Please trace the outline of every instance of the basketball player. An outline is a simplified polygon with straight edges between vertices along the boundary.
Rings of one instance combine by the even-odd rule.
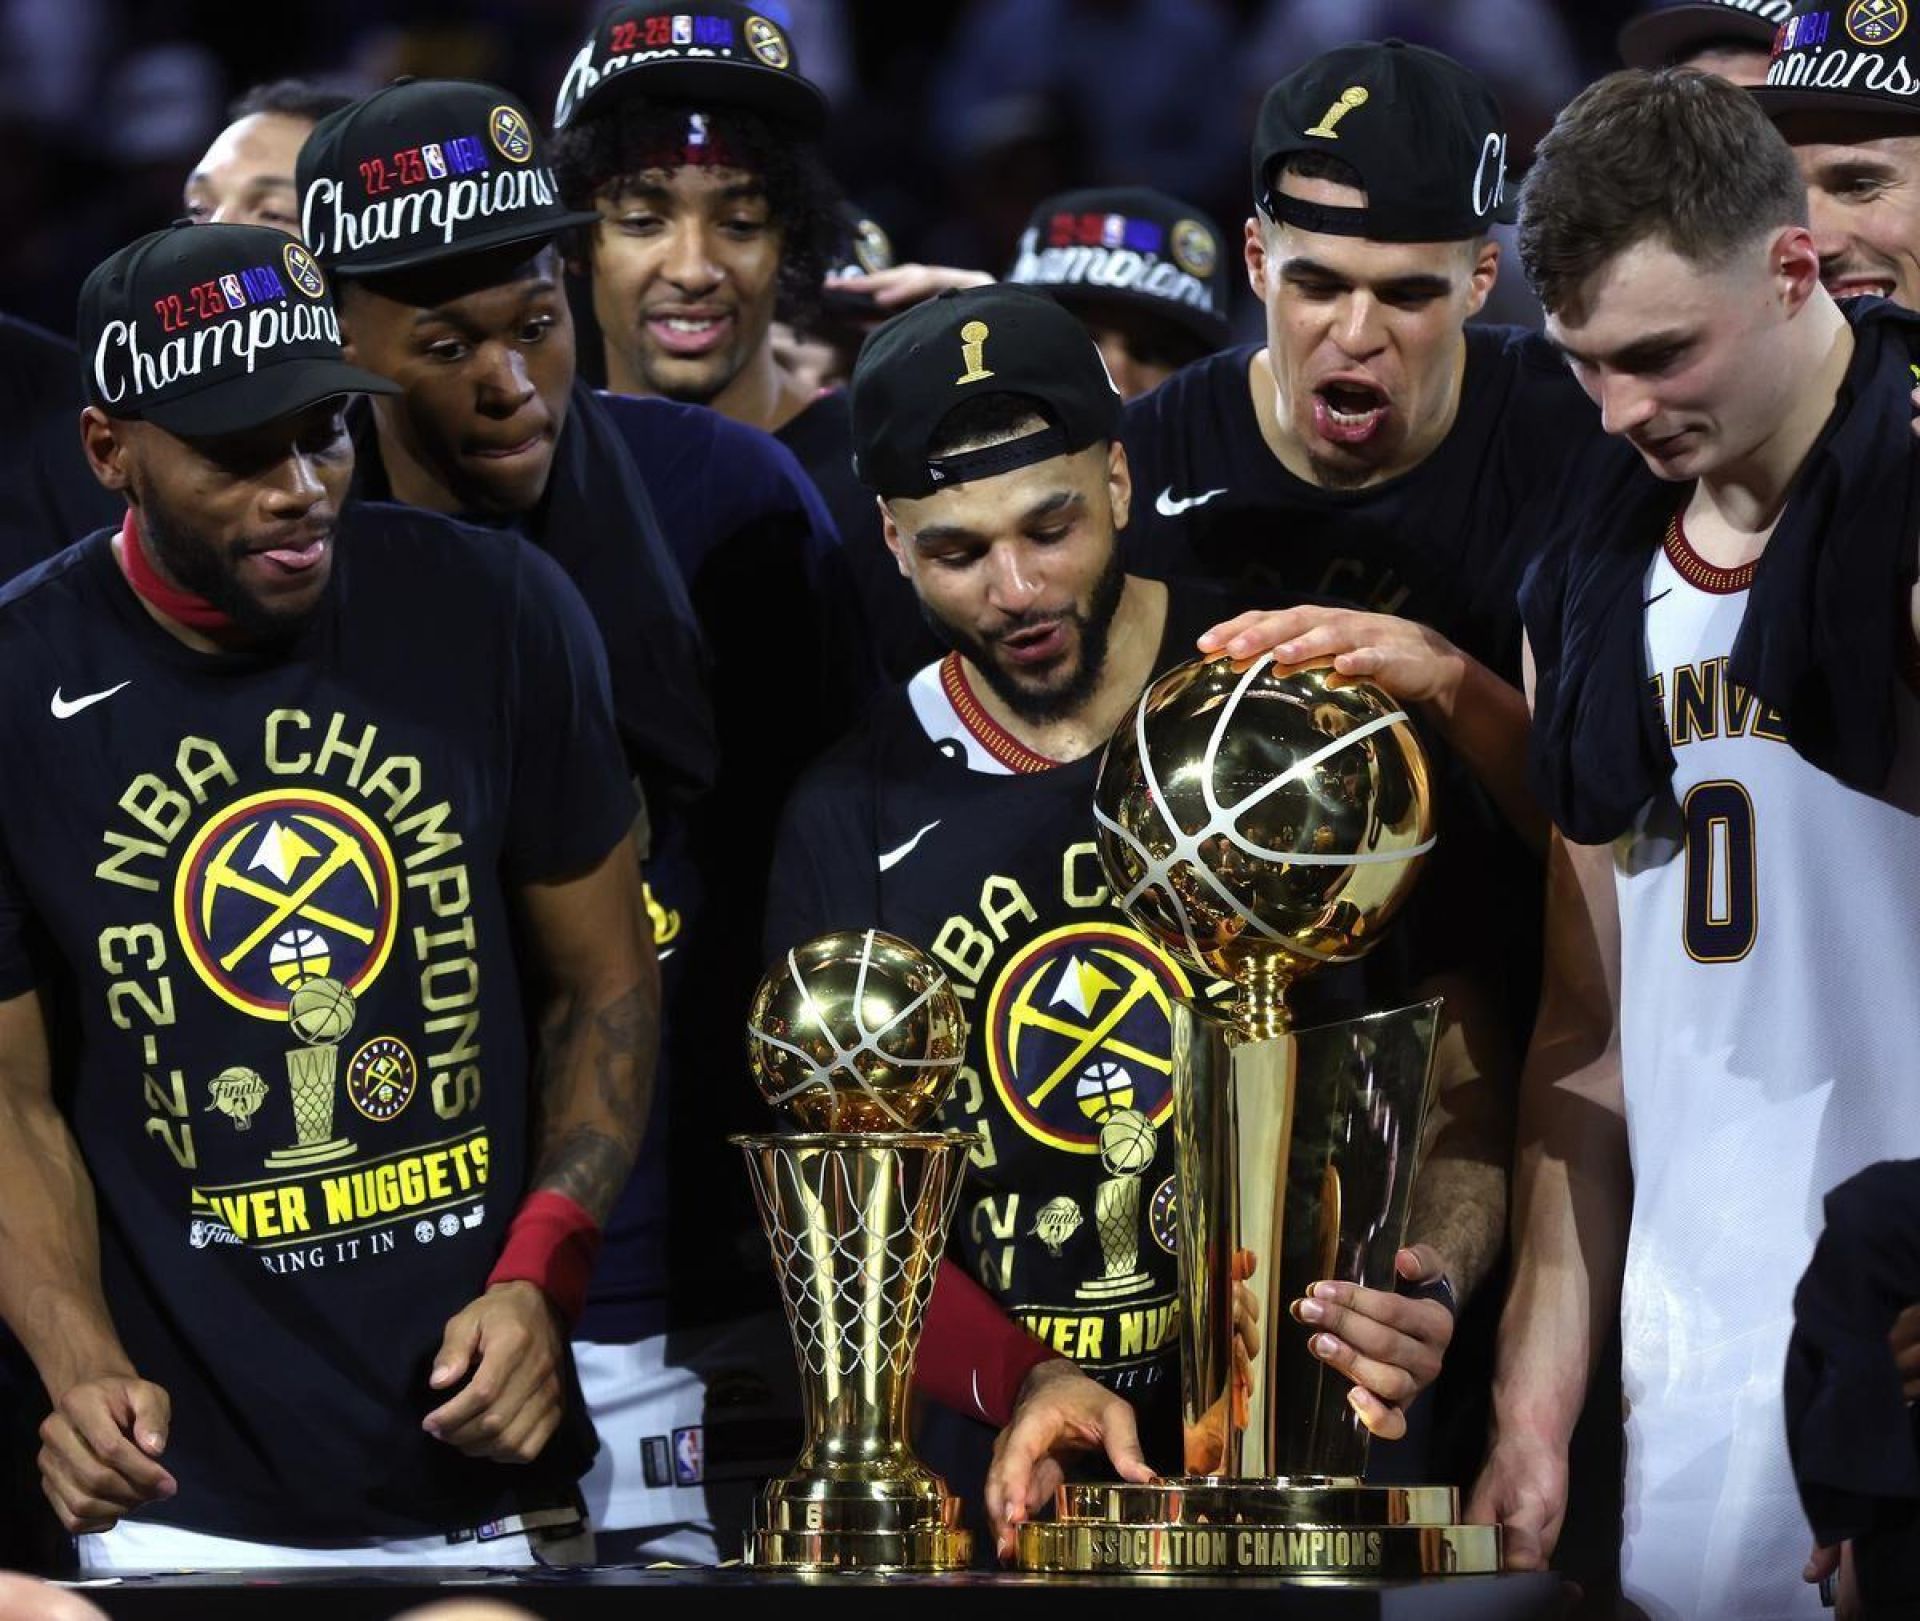
[[[769,330],[777,312],[801,314],[817,300],[841,229],[839,194],[818,147],[828,108],[821,91],[801,75],[791,42],[778,25],[737,0],[712,0],[696,18],[666,3],[617,5],[601,14],[562,81],[554,117],[554,162],[569,208],[594,211],[584,254],[610,391],[702,405],[774,435],[794,453],[824,498],[843,542],[861,610],[862,632],[888,676],[903,679],[939,651],[911,606],[881,540],[873,501],[852,475],[846,391],[812,392],[778,367]]]
[[[865,724],[805,778],[787,811],[768,912],[771,952],[828,929],[879,926],[927,946],[971,1001],[969,1060],[947,1119],[983,1135],[952,1239],[957,1254],[1023,1323],[1139,1406],[1149,1457],[1176,1471],[1187,1465],[1177,1421],[1169,1002],[1202,991],[1116,911],[1098,870],[1088,807],[1099,748],[1153,675],[1192,656],[1193,636],[1224,613],[1218,593],[1124,574],[1116,546],[1135,493],[1116,435],[1121,407],[1090,338],[1057,304],[1024,290],[994,286],[936,298],[881,328],[865,345],[852,384],[859,475],[884,499],[889,538],[927,613],[954,650],[885,698]],[[1438,1301],[1323,1284],[1295,1308],[1318,1355],[1355,1380],[1354,1407],[1377,1434],[1402,1434],[1405,1403],[1434,1376],[1451,1333],[1451,1312]],[[1401,1256],[1402,1276],[1431,1295],[1454,1259],[1423,1243]],[[1040,1501],[1004,1478],[987,1493],[1000,1530]],[[1351,972],[1312,984],[1323,1011],[1368,1005]],[[1449,1044],[1444,1088],[1454,1107],[1473,1090],[1470,1064]],[[1440,1199],[1415,1220],[1416,1240],[1460,1215]],[[1429,1172],[1442,1186],[1459,1142],[1450,1139]],[[1505,1195],[1496,1183],[1488,1217],[1497,1224]]]
[[[52,1404],[39,1461],[44,1487],[90,1570],[366,1561],[470,1562],[483,1535],[488,1563],[524,1563],[572,1545],[591,1436],[572,1385],[564,1332],[646,1118],[658,978],[630,836],[636,805],[615,733],[601,649],[579,595],[537,551],[418,512],[343,501],[353,469],[343,399],[392,385],[343,362],[325,276],[301,244],[263,227],[208,225],[155,232],[108,258],[82,287],[79,324],[90,397],[81,427],[96,476],[126,501],[125,523],[82,540],[0,592],[0,1106],[0,1313],[34,1359]]]
[[[298,237],[300,222],[294,170],[300,147],[319,121],[349,104],[355,98],[294,77],[255,86],[236,99],[228,109],[226,124],[187,178],[183,198],[186,216],[195,223],[233,223],[265,225]]]
[[[1911,309],[1920,309],[1920,104],[1920,61],[1906,8],[1878,0],[1833,5],[1798,4],[1779,36],[1779,48],[1764,85],[1752,92],[1794,150],[1808,188],[1810,219],[1824,284],[1836,299],[1868,294],[1891,298]]]
[[[1693,67],[1747,87],[1765,83],[1774,36],[1792,13],[1792,0],[1683,0],[1676,4],[1656,4],[1621,26],[1616,41],[1621,62],[1634,68]]]
[[[1620,1309],[1627,1399],[1625,1595],[1650,1613],[1756,1618],[1820,1613],[1798,1578],[1808,1545],[1784,1446],[1781,1383],[1793,1283],[1807,1263],[1824,1193],[1868,1162],[1920,1150],[1920,1122],[1905,1083],[1919,1031],[1910,1008],[1920,901],[1912,855],[1920,802],[1920,714],[1909,686],[1915,534],[1920,531],[1907,393],[1920,330],[1905,312],[1871,299],[1838,307],[1825,290],[1794,157],[1748,93],[1693,71],[1616,74],[1577,97],[1542,144],[1524,191],[1520,252],[1554,338],[1622,446],[1597,446],[1575,463],[1524,602],[1535,680],[1535,775],[1554,820],[1545,991],[1524,1081],[1514,1209],[1515,1272],[1499,1345],[1492,1451],[1472,1511],[1505,1523],[1510,1561],[1535,1566],[1551,1554],[1566,1496],[1566,1441],[1596,1344]]]
[[[1015,262],[1005,280],[1043,288],[1080,318],[1092,336],[1124,401],[1136,400],[1184,366],[1225,347],[1232,337],[1227,315],[1228,279],[1220,229],[1202,210],[1151,188],[1117,187],[1064,192],[1038,203],[1021,237]]]

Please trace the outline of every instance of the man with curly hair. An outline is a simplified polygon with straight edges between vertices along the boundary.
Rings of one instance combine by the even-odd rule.
[[[890,674],[903,678],[939,655],[940,646],[918,616],[901,613],[903,586],[882,542],[875,503],[852,477],[850,421],[844,391],[817,391],[779,366],[769,331],[776,316],[802,323],[815,308],[841,232],[840,194],[818,147],[829,109],[821,91],[800,74],[792,43],[778,25],[732,0],[715,0],[695,17],[643,2],[615,6],[601,16],[566,72],[555,108],[553,164],[569,208],[598,213],[581,246],[611,391],[705,405],[785,442],[817,486],[841,533],[872,651]]]

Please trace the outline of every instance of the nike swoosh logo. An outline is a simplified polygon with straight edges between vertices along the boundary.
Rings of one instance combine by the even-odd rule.
[[[1661,601],[1666,597],[1671,594],[1672,588],[1670,587],[1644,601],[1643,608],[1649,608]]]
[[[1170,485],[1160,492],[1155,501],[1155,509],[1161,516],[1176,517],[1190,509],[1204,504],[1226,491],[1226,487],[1217,488],[1192,497],[1174,498]]]
[[[913,837],[893,850],[881,854],[878,859],[879,872],[886,873],[914,851],[926,834],[940,825],[940,820],[936,820],[923,826]]]
[[[66,700],[58,687],[51,701],[51,713],[57,719],[64,720],[118,693],[132,683],[130,678],[110,688],[71,700]]]

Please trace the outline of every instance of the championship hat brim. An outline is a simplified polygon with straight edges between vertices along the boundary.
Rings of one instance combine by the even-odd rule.
[[[192,394],[144,408],[139,418],[181,438],[213,438],[244,431],[332,398],[361,394],[393,395],[402,392],[399,384],[343,361],[314,359],[284,362],[245,378],[222,379]]]
[[[789,124],[811,137],[825,131],[829,116],[828,99],[818,87],[796,74],[738,61],[659,61],[608,75],[569,109],[567,124],[586,116],[597,116],[627,97],[700,109],[739,108],[764,114]]]
[[[1831,115],[1864,124],[1884,124],[1891,130],[1910,133],[1920,128],[1920,107],[1907,106],[1891,97],[1831,90],[1763,86],[1751,87],[1750,92],[1769,119],[1777,123],[1784,117],[1801,114]]]
[[[1658,70],[1718,39],[1746,42],[1763,51],[1769,49],[1779,26],[1772,21],[1719,4],[1680,4],[1634,17],[1620,28],[1616,43],[1619,58],[1627,67]]]
[[[574,227],[598,224],[601,216],[597,212],[568,210],[548,216],[539,221],[504,224],[497,229],[464,237],[454,244],[434,243],[377,260],[363,259],[329,264],[329,272],[338,280],[360,280],[475,256],[520,244],[530,247],[552,240]]]

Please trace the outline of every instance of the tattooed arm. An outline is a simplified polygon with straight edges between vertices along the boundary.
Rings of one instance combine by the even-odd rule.
[[[574,880],[526,885],[521,892],[526,946],[547,995],[539,1020],[540,1050],[536,1072],[537,1140],[529,1192],[560,1193],[603,1224],[632,1167],[649,1111],[658,1034],[660,985],[638,859],[624,840],[594,870]],[[449,1322],[429,1382],[435,1390],[466,1383],[422,1422],[429,1433],[470,1455],[520,1463],[537,1457],[563,1416],[565,1327],[545,1293],[531,1281],[498,1281]]]

